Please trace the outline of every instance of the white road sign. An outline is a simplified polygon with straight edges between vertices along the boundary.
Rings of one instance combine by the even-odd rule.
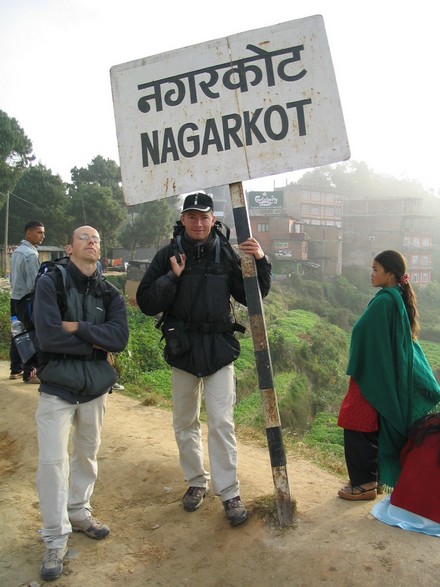
[[[336,81],[322,16],[318,15],[246,32],[111,67],[111,80],[121,168],[126,202],[131,205],[196,190],[209,186],[217,186],[347,160],[350,153]]]

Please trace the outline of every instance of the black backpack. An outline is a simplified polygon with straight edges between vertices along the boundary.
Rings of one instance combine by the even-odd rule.
[[[33,302],[35,296],[36,284],[39,278],[43,275],[54,271],[57,296],[57,302],[62,315],[65,310],[67,302],[65,290],[67,278],[66,268],[70,258],[66,256],[52,261],[45,261],[41,263],[35,281],[33,289],[27,294],[20,299],[16,301],[16,316],[23,324],[28,332],[32,332],[35,328],[32,320]]]
[[[53,273],[56,288],[57,302],[62,318],[67,308],[67,296],[66,292],[67,276],[66,268],[71,259],[67,256],[51,261],[46,261],[42,262],[38,271],[32,291],[24,296],[16,302],[16,316],[22,322],[26,329],[30,334],[37,351],[32,360],[36,364],[40,363],[41,357],[41,352],[38,348],[36,338],[34,335],[35,328],[32,317],[33,315],[33,303],[35,295],[36,283],[41,276],[49,273]],[[115,289],[100,273],[100,280],[99,284],[100,292],[100,296],[103,300],[104,308],[107,312],[112,296],[112,290]]]

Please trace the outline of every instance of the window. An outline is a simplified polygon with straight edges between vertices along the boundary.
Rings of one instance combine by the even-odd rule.
[[[414,237],[412,243],[414,247],[420,247],[420,238],[418,237]]]
[[[411,281],[414,283],[418,283],[419,281],[419,277],[418,273],[414,273],[412,276]]]
[[[429,247],[430,245],[430,238],[423,238],[422,241],[422,246],[425,247]]]
[[[424,283],[428,283],[429,281],[429,274],[427,273],[422,273],[422,282]]]
[[[333,218],[335,214],[335,212],[334,208],[330,207],[325,207],[325,216],[328,218]]]
[[[262,224],[257,224],[257,232],[269,232],[269,224],[261,223]]]
[[[320,202],[321,200],[321,193],[319,192],[312,192],[311,194],[311,198],[313,202]]]
[[[414,265],[418,265],[419,263],[419,256],[417,255],[412,255],[412,264]]]
[[[429,265],[429,256],[425,255],[422,255],[421,258],[421,265]]]
[[[311,210],[311,209],[310,205],[302,205],[301,208],[301,214],[304,216],[310,216]]]

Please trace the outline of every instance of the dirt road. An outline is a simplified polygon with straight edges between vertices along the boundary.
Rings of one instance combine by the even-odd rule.
[[[440,585],[440,541],[436,538],[389,527],[375,520],[369,513],[371,502],[349,503],[335,497],[341,480],[304,461],[289,459],[288,472],[292,494],[297,503],[297,520],[293,527],[282,531],[264,523],[254,512],[246,523],[235,528],[228,527],[218,498],[209,496],[198,512],[188,513],[181,508],[181,498],[185,490],[174,440],[170,413],[113,393],[109,398],[99,462],[100,470],[93,501],[95,515],[110,525],[111,534],[105,541],[94,541],[79,533],[71,536],[63,577],[51,583],[56,587],[140,587],[151,586],[174,587],[257,587],[276,586],[399,587]],[[0,587],[40,586],[39,567],[44,548],[39,538],[40,518],[34,482],[37,458],[37,447],[34,417],[38,396],[36,387],[9,380],[8,364],[0,363],[0,426]],[[256,499],[274,491],[267,449],[241,443],[238,448],[242,498],[251,506]]]

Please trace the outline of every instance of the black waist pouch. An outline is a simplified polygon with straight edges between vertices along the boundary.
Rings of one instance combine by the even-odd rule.
[[[162,328],[163,337],[165,340],[165,350],[164,348],[165,357],[180,357],[186,354],[190,349],[190,337],[184,322],[170,322],[163,323]]]

